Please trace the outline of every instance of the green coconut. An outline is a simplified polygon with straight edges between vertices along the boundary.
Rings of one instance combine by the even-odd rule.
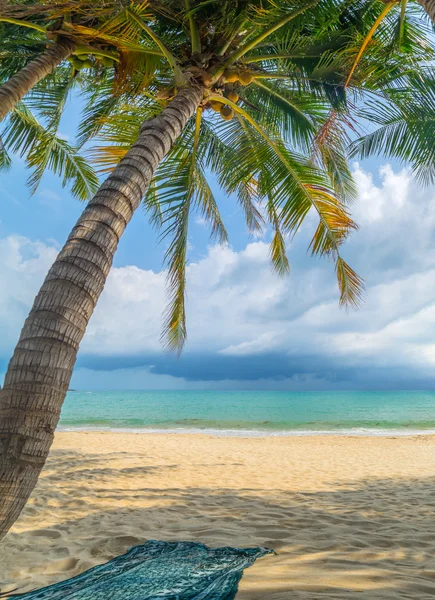
[[[84,62],[79,59],[76,57],[74,57],[71,61],[71,63],[76,70],[79,71],[84,68]]]
[[[101,61],[104,67],[110,68],[113,67],[115,62],[112,58],[108,57],[102,57]]]
[[[88,69],[92,68],[94,65],[93,61],[89,59],[85,59],[87,60],[83,61],[83,68]]]

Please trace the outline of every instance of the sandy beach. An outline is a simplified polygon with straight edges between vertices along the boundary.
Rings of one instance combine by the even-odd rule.
[[[335,436],[238,438],[186,435],[83,433],[57,433],[52,453],[37,487],[23,515],[0,547],[0,589],[26,591],[66,579],[150,539],[200,541],[213,546],[229,545],[242,546],[266,545],[279,553],[262,559],[244,574],[237,600],[337,599],[342,598],[434,598],[435,590],[435,436],[398,437],[392,438]]]

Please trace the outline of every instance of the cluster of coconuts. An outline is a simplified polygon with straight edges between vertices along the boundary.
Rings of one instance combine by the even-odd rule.
[[[218,85],[221,89],[222,97],[227,99],[236,104],[239,99],[239,95],[235,89],[233,84],[239,84],[243,86],[249,85],[253,81],[253,76],[251,72],[245,69],[239,69],[233,68],[225,71],[223,75],[219,80]],[[235,113],[234,109],[223,101],[216,99],[205,101],[204,107],[220,113],[221,118],[228,121],[234,118]],[[210,88],[213,84],[213,77],[208,72],[201,68],[196,66],[191,66],[186,70],[192,73],[196,78],[201,79],[205,87]],[[156,95],[157,100],[170,100],[175,96],[177,89],[174,85],[159,90]]]
[[[209,104],[211,109],[216,112],[220,113],[222,119],[227,120],[231,120],[234,116],[234,109],[230,106],[218,100],[211,100]],[[237,103],[239,99],[238,93],[234,89],[230,89],[224,91],[224,97],[233,102],[233,103]]]
[[[97,57],[96,59],[92,60],[90,56],[86,54],[78,54],[67,59],[77,71],[81,71],[83,69],[88,69],[93,68],[98,61],[105,67],[110,68],[114,66],[115,62],[112,58],[108,57]]]
[[[246,70],[235,69],[231,69],[224,72],[223,77],[224,81],[230,84],[240,84],[243,86],[249,85],[253,79],[252,73]],[[212,100],[209,105],[212,110],[219,113],[224,120],[229,120],[233,119],[235,113],[232,107],[218,100]],[[230,86],[226,85],[224,88],[224,92],[223,96],[232,102],[237,103],[239,99],[239,94],[233,89],[232,85]]]
[[[248,85],[253,81],[253,76],[251,72],[245,69],[240,70],[236,69],[230,69],[225,71],[223,75],[226,81],[230,83],[240,83],[243,87]]]

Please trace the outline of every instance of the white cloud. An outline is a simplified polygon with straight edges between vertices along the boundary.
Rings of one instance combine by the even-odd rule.
[[[395,172],[387,165],[380,170],[381,183],[377,185],[369,174],[356,165],[355,174],[360,196],[352,211],[361,228],[343,250],[352,264],[365,277],[367,286],[366,301],[359,312],[341,310],[338,306],[338,296],[332,263],[307,258],[305,250],[311,233],[307,226],[297,239],[291,253],[292,275],[282,280],[270,270],[268,245],[263,240],[248,244],[240,253],[228,247],[210,247],[202,259],[188,265],[188,350],[237,357],[257,355],[276,351],[291,357],[314,355],[342,364],[409,368],[429,371],[435,363],[435,190],[421,190],[412,181],[408,171]],[[82,344],[82,354],[108,356],[160,353],[161,316],[165,305],[165,272],[154,273],[132,265],[113,269]],[[51,243],[44,244],[13,236],[0,241],[1,278],[0,303],[0,328],[7,333],[1,343],[1,351],[11,350],[34,294],[57,250]]]
[[[165,273],[156,273],[140,269],[134,265],[120,268],[113,268],[110,274],[104,291],[90,323],[82,347],[83,351],[98,354],[133,354],[144,350],[155,351],[160,349],[161,314],[165,299]]]
[[[23,237],[13,235],[0,240],[0,352],[10,352],[17,339],[31,304],[51,264],[57,255],[58,249],[53,243],[48,245],[38,241],[33,242]]]
[[[354,217],[360,222],[370,222],[383,220],[385,217],[402,208],[407,202],[411,180],[409,171],[404,169],[397,173],[394,172],[390,165],[383,166],[379,169],[379,173],[382,179],[382,187],[377,187],[373,181],[373,175],[361,169],[358,163],[356,163],[353,172],[355,181],[358,187],[358,202],[353,213]]]

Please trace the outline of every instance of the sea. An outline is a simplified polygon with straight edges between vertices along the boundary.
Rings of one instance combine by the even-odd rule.
[[[435,391],[320,391],[313,392],[253,391],[72,391],[68,392],[61,414],[59,429],[66,431],[87,430],[156,433],[205,433],[218,436],[269,436],[333,434],[352,435],[409,435],[435,433]]]

